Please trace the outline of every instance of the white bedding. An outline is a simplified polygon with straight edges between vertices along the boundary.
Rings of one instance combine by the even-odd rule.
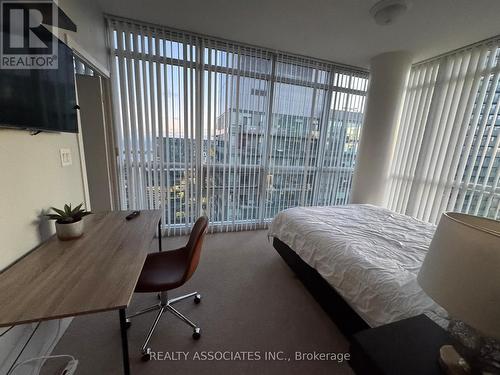
[[[370,205],[348,205],[328,207],[302,207],[289,209],[281,212],[274,218],[269,229],[269,235],[278,238],[292,249],[308,264],[317,270],[337,291],[346,301],[370,326],[374,327],[424,313],[440,324],[445,325],[446,312],[426,295],[418,284],[416,278],[435,230],[435,226],[389,210]]]

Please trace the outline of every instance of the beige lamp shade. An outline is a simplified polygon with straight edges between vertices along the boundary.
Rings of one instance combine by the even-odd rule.
[[[443,214],[441,218],[417,278],[418,282],[422,288],[429,296],[446,310],[452,318],[462,320],[485,336],[500,339],[500,221],[493,220],[464,214],[451,212]]]

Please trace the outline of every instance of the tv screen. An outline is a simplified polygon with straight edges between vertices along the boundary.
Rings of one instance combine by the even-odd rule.
[[[0,127],[29,129],[43,131],[68,132],[76,133],[78,129],[77,122],[73,56],[71,49],[58,40],[58,69],[42,69],[38,70],[32,69],[0,69]]]

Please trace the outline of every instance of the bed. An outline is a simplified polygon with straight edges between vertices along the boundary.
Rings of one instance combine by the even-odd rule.
[[[347,305],[347,309],[351,310],[370,328],[424,313],[443,327],[446,323],[447,313],[424,293],[418,284],[416,278],[435,229],[434,225],[372,205],[346,205],[329,207],[301,207],[288,209],[279,213],[272,222],[269,229],[269,236],[274,238],[273,244],[280,254],[301,278],[313,293],[323,306],[329,305],[330,310],[336,310],[326,299],[334,298],[337,293]],[[327,295],[321,282],[326,282],[333,290],[334,294]],[[361,329],[362,323],[354,321],[354,325]],[[311,280],[315,278],[314,273],[324,280]]]

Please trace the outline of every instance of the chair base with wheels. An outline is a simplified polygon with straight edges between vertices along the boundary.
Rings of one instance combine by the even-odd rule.
[[[159,296],[160,302],[137,312],[127,317],[126,324],[129,329],[131,325],[131,320],[129,319],[154,311],[158,311],[155,319],[149,331],[145,341],[141,349],[142,360],[147,361],[151,359],[151,349],[148,345],[154,331],[161,317],[166,310],[193,328],[192,339],[198,340],[201,336],[201,328],[184,315],[177,310],[172,305],[192,297],[194,297],[194,303],[199,304],[201,301],[201,295],[197,292],[193,292],[176,298],[168,299],[167,292],[160,292]]]

